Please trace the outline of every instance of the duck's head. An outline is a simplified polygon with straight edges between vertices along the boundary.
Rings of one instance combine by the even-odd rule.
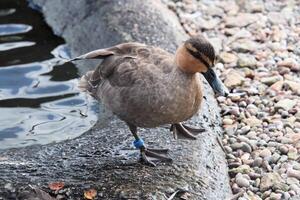
[[[202,73],[216,94],[227,96],[228,94],[228,90],[223,84],[212,68],[215,63],[215,58],[216,58],[214,49],[212,45],[202,36],[196,36],[198,37],[193,37],[184,42],[181,46],[177,49],[175,57],[176,63],[180,69],[187,73],[195,73],[199,72]]]

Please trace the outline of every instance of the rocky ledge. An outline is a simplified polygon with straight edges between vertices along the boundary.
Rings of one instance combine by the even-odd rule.
[[[169,148],[174,162],[170,164],[159,163],[155,168],[142,165],[137,162],[138,153],[131,145],[133,139],[125,124],[100,106],[99,120],[96,126],[78,138],[55,144],[30,146],[25,148],[13,149],[0,152],[0,199],[82,199],[85,191],[89,189],[95,189],[97,193],[96,199],[164,199],[175,193],[186,199],[224,199],[231,194],[224,151],[223,152],[218,139],[221,134],[219,110],[211,89],[205,84],[205,99],[202,111],[187,123],[203,127],[207,130],[196,141],[174,140],[169,131],[169,127],[161,127],[154,129],[142,129],[140,133],[149,146],[159,146]],[[173,52],[179,43],[187,37],[177,20],[176,16],[159,1],[122,0],[118,1],[64,0],[33,0],[34,5],[41,9],[47,22],[53,29],[55,33],[63,37],[70,48],[72,55],[75,56],[90,50],[110,46],[121,42],[132,41],[138,41],[159,46]],[[82,73],[95,66],[94,62],[81,62],[78,66]],[[61,182],[65,184],[61,190],[51,190],[49,183]]]

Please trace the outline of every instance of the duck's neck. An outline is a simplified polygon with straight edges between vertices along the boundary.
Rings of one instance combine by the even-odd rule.
[[[199,68],[201,67],[198,60],[193,57],[187,50],[184,46],[185,45],[181,45],[177,50],[175,56],[175,61],[178,68],[182,71],[186,73],[193,74],[199,72]]]

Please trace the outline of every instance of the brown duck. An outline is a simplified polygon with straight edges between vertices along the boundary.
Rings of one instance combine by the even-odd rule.
[[[171,130],[176,138],[179,136],[191,139],[196,139],[196,134],[203,131],[203,129],[196,129],[180,123],[190,118],[199,110],[203,96],[200,77],[198,72],[202,73],[215,92],[222,95],[226,95],[227,91],[213,70],[215,59],[215,52],[213,47],[207,40],[200,36],[190,38],[179,47],[174,55],[160,48],[139,43],[126,43],[117,45],[109,48],[96,50],[80,56],[70,61],[85,59],[103,59],[103,61],[94,71],[90,71],[82,77],[79,84],[79,88],[89,93],[94,97],[99,100],[116,115],[121,119],[126,122],[135,139],[134,144],[136,148],[140,149],[141,154],[141,158],[146,164],[155,165],[148,157],[153,157],[170,162],[172,160],[164,155],[168,149],[152,149],[146,148],[143,141],[137,134],[137,127],[142,127],[151,128],[166,124],[171,124]]]

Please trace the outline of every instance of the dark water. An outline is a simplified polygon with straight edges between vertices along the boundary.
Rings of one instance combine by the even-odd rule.
[[[26,0],[0,0],[0,149],[15,147],[19,147],[34,144],[44,144],[63,140],[76,137],[92,127],[97,120],[96,105],[95,101],[88,96],[78,92],[77,85],[78,71],[72,63],[64,63],[60,57],[69,57],[68,51],[64,44],[63,39],[55,36],[51,30],[43,20],[42,15],[38,12],[28,7]]]

